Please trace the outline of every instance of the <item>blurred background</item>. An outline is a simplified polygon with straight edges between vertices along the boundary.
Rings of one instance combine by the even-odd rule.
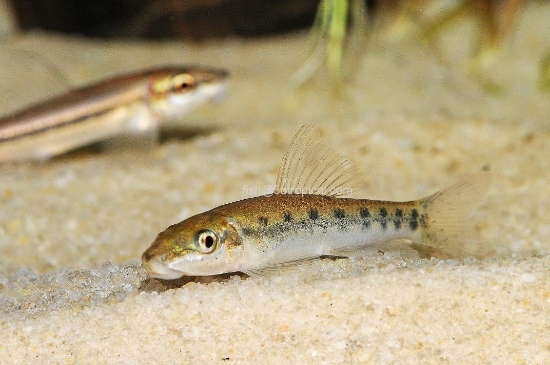
[[[193,41],[202,41],[227,37],[257,37],[312,29],[313,38],[318,40],[309,44],[310,54],[321,44],[326,50],[324,58],[330,76],[335,80],[339,77],[345,46],[351,34],[360,34],[363,40],[375,33],[384,32],[388,40],[412,39],[434,45],[440,35],[447,30],[456,30],[456,24],[465,19],[475,24],[476,30],[465,42],[474,44],[468,52],[473,61],[472,68],[477,70],[489,67],[496,57],[498,50],[514,30],[515,25],[526,5],[523,0],[322,0],[105,0],[86,1],[55,0],[0,0],[0,32],[5,34],[23,30],[43,30],[96,38],[165,40],[174,39]],[[347,47],[365,48],[363,44],[354,44]],[[541,59],[543,69],[547,61]],[[309,70],[303,70],[307,79]],[[546,4],[544,0],[532,1]]]
[[[231,35],[252,36],[283,32],[306,27],[312,24],[318,2],[314,0],[171,0],[105,0],[83,1],[61,0],[14,0],[9,2],[16,24],[23,29],[40,29],[105,38],[122,37],[131,38],[164,39],[174,38],[200,40]]]
[[[56,0],[1,0],[3,11],[9,11],[15,24],[22,29],[39,29],[106,38],[121,37],[155,39],[180,38],[199,40],[230,35],[253,36],[285,32],[310,27],[320,4],[332,3],[347,4],[347,1],[289,0],[107,0],[86,1]],[[523,4],[523,0],[440,0],[436,1],[424,0],[358,0],[371,16],[390,13],[398,17],[408,16],[419,21],[428,13],[432,16],[442,16],[434,26],[472,9],[484,21],[484,26],[500,32],[509,28]]]
[[[326,102],[335,103],[335,94],[348,96],[341,109],[351,113],[350,100],[357,110],[405,110],[425,117],[419,110],[422,100],[432,99],[425,105],[439,117],[489,116],[504,120],[524,118],[525,110],[546,110],[550,88],[550,27],[540,24],[550,24],[548,0],[183,0],[103,0],[87,1],[55,0],[0,0],[0,33],[5,35],[0,51],[2,86],[6,100],[0,100],[0,110],[6,113],[33,101],[42,99],[70,85],[79,85],[114,74],[165,63],[185,63],[197,63],[230,69],[237,83],[231,94],[247,99],[277,91],[289,100],[277,102],[289,106],[293,116],[298,112],[314,116],[319,112],[300,86],[309,86],[314,98],[324,97]],[[273,99],[265,97],[254,102],[257,113],[251,120],[268,120],[269,110],[277,111],[272,119],[281,120]],[[521,112],[505,98],[510,96],[522,98],[523,105],[530,105]],[[235,120],[242,120],[240,108],[235,106]],[[26,72],[18,70],[24,61]]]

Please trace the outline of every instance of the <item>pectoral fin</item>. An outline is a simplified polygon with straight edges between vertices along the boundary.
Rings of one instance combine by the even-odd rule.
[[[273,264],[260,265],[256,267],[245,270],[243,272],[248,275],[252,277],[263,277],[283,275],[296,274],[304,271],[315,262],[319,260],[319,256],[315,256],[298,260]]]

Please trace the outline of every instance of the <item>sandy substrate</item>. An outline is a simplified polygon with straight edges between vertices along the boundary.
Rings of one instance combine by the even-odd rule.
[[[44,58],[76,85],[119,72],[158,64],[189,63],[228,68],[233,73],[231,91],[223,105],[209,105],[181,122],[176,136],[148,151],[112,149],[74,153],[43,163],[13,163],[0,165],[0,364],[46,363],[181,363],[424,364],[456,363],[543,364],[550,362],[550,185],[550,96],[537,92],[538,60],[550,47],[550,7],[532,6],[523,16],[501,59],[481,78],[467,77],[462,42],[472,29],[468,24],[459,25],[460,34],[446,34],[443,48],[450,64],[436,57],[432,49],[416,44],[386,42],[382,34],[368,45],[368,51],[356,59],[358,68],[348,74],[346,91],[337,97],[319,76],[300,89],[293,88],[288,76],[299,67],[306,37],[299,35],[252,41],[231,40],[210,45],[104,42],[68,38],[47,34],[32,34],[1,40],[3,91],[0,108],[5,113],[66,87]],[[315,277],[290,276],[260,279],[234,275],[220,278],[188,278],[171,283],[148,279],[138,260],[159,231],[193,214],[273,186],[280,158],[293,135],[302,123],[319,124],[328,143],[353,161],[364,174],[361,191],[355,197],[404,201],[425,196],[470,173],[489,168],[494,176],[486,199],[473,214],[482,243],[493,246],[499,257],[483,260],[403,260],[394,255],[318,262]]]

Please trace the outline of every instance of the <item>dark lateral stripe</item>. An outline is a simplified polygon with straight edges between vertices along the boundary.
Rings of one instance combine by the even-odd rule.
[[[338,208],[334,210],[334,217],[337,218],[342,219],[340,218],[345,218],[345,211],[343,209],[339,208]]]
[[[78,124],[83,123],[88,119],[93,118],[97,118],[114,110],[116,108],[111,108],[113,109],[103,110],[96,113],[87,114],[72,120],[64,121],[51,126],[43,127],[30,126],[28,130],[23,132],[10,134],[9,136],[2,136],[3,132],[4,132],[0,126],[0,141],[4,142],[7,141],[13,141],[22,138],[26,138],[32,136],[43,134],[49,131],[59,129]]]
[[[383,207],[381,208],[380,209],[380,214],[382,217],[386,217],[388,215],[387,210]]]
[[[370,217],[370,213],[368,209],[363,207],[362,206],[359,210],[360,217],[363,218],[368,218]]]
[[[268,222],[268,221],[267,217],[262,216],[258,218],[260,219],[259,220],[260,224],[265,225],[263,226],[267,226]]]

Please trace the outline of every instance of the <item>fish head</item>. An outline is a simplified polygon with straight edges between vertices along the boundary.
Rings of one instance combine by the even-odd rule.
[[[156,115],[162,120],[170,120],[185,115],[199,106],[210,101],[218,101],[224,98],[227,88],[227,83],[229,75],[227,71],[223,70],[195,67],[187,68],[172,68],[164,70],[164,72],[157,72],[151,80],[150,91],[150,104]]]
[[[182,276],[204,276],[221,274],[234,271],[243,256],[243,247],[241,238],[237,231],[228,219],[223,216],[207,212],[189,218],[169,227],[158,235],[150,247],[143,253],[142,258],[143,265],[152,277],[163,279],[176,279]]]

